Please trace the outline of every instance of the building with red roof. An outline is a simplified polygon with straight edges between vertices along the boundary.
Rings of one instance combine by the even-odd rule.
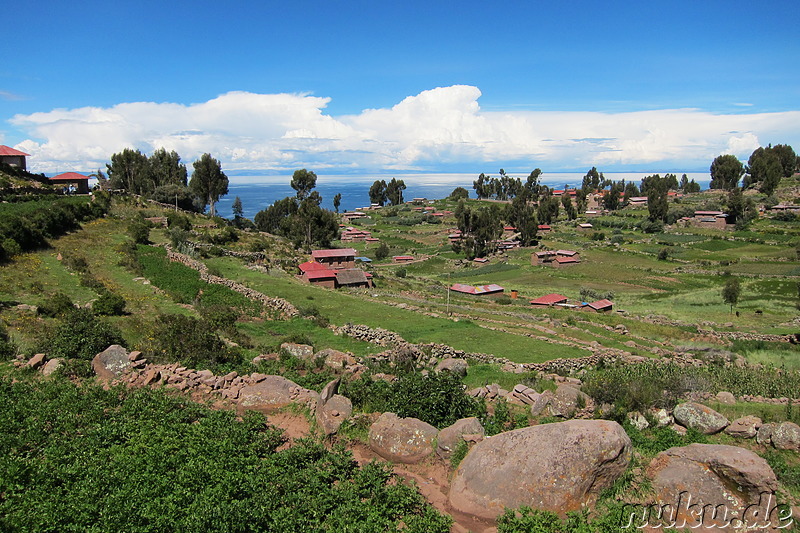
[[[613,302],[607,299],[604,299],[589,303],[588,303],[583,307],[587,310],[599,313],[602,312],[610,312],[613,308]]]
[[[5,145],[0,145],[0,163],[6,164],[26,171],[26,157],[30,156],[30,154],[25,153]]]
[[[451,286],[449,290],[465,294],[476,295],[486,295],[504,293],[504,288],[496,284],[492,284],[479,286],[474,286],[456,283]]]
[[[540,297],[530,301],[530,304],[537,307],[550,307],[554,305],[566,303],[568,299],[567,297],[556,293],[552,293],[547,295]]]
[[[329,268],[334,269],[355,268],[355,257],[357,253],[355,249],[349,248],[345,249],[313,250],[311,256],[313,261],[324,265]]]
[[[81,194],[89,194],[88,176],[74,172],[68,172],[49,178],[51,184],[57,187],[62,187],[67,192]]]

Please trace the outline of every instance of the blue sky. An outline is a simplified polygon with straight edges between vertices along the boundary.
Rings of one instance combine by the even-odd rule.
[[[786,143],[800,149],[800,39],[793,28],[798,9],[793,2],[777,1],[762,9],[751,2],[505,2],[301,2],[104,2],[33,2],[20,13],[20,26],[5,25],[2,49],[7,60],[0,69],[0,142],[29,152],[34,171],[90,170],[107,162],[111,154],[129,145],[148,153],[161,146],[177,150],[187,162],[209,151],[230,171],[312,168],[327,172],[428,171],[478,172],[539,167],[546,171],[582,170],[596,164],[601,170],[705,170],[716,155],[731,152],[744,160],[759,145]]]

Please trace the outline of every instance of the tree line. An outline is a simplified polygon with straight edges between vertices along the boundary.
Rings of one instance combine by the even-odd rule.
[[[756,189],[767,196],[772,195],[783,177],[790,177],[800,169],[800,158],[790,145],[778,144],[774,146],[770,144],[766,148],[760,147],[753,151],[745,165],[732,154],[723,154],[714,159],[710,168],[711,179],[710,188],[731,191],[739,186],[739,180],[743,178],[742,183],[742,189]]]

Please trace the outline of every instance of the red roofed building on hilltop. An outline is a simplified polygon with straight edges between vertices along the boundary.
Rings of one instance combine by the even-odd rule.
[[[88,180],[89,180],[88,176],[74,172],[68,172],[60,174],[49,179],[52,185],[63,188],[65,192],[81,194],[89,194]]]
[[[31,155],[4,145],[0,145],[0,163],[8,164],[8,165],[26,170],[26,157]]]
[[[552,293],[530,301],[530,304],[537,307],[549,307],[554,305],[566,303],[568,299],[567,297],[556,293]]]
[[[589,303],[584,306],[584,309],[598,313],[603,312],[610,312],[613,308],[613,302],[607,299],[604,299]]]

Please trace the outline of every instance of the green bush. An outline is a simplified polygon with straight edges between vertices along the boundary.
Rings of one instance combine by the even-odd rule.
[[[192,229],[192,224],[187,216],[181,213],[175,212],[169,212],[167,215],[167,224],[168,228],[178,228],[188,232]]]
[[[404,531],[408,533],[447,533],[452,520],[437,513],[411,485],[397,480],[388,467],[375,463],[359,467],[350,453],[338,448],[329,450],[322,444],[303,439],[287,449],[278,449],[285,439],[262,415],[249,411],[239,418],[234,411],[211,409],[161,391],[76,386],[64,379],[27,383],[0,378],[0,455],[3,467],[0,479],[0,531],[42,532],[47,531],[283,531]]]
[[[381,242],[377,249],[376,249],[374,254],[376,260],[382,260],[388,257],[390,253],[390,249],[386,243]]]
[[[0,361],[7,361],[13,359],[17,354],[17,348],[15,344],[8,334],[5,324],[0,321]]]
[[[115,316],[123,315],[125,312],[126,303],[123,297],[108,290],[103,290],[98,299],[93,303],[92,308],[93,312],[98,315]]]
[[[128,225],[128,234],[135,244],[149,244],[149,240],[150,226],[145,221],[135,220]]]
[[[75,308],[71,299],[64,292],[58,292],[53,295],[45,302],[38,307],[38,314],[42,316],[51,317],[51,318],[61,316],[71,311]]]
[[[482,416],[485,411],[481,403],[465,394],[460,377],[446,372],[423,375],[417,372],[400,373],[397,380],[391,383],[380,380],[373,381],[369,376],[363,375],[357,380],[342,385],[342,394],[350,398],[354,405],[364,411],[383,412],[393,412],[402,417],[415,417],[441,429],[452,424],[459,419],[472,416]]]
[[[98,353],[102,352],[111,345],[117,344],[125,346],[125,342],[119,330],[113,326],[99,319],[88,309],[76,308],[65,314],[60,324],[43,343],[43,351],[51,358],[55,357],[74,358],[90,360]]]
[[[150,334],[140,350],[152,361],[162,363],[178,362],[188,367],[199,369],[213,368],[218,365],[229,364],[235,365],[241,363],[242,357],[240,350],[227,346],[206,321],[183,315],[164,314],[157,317]]]

